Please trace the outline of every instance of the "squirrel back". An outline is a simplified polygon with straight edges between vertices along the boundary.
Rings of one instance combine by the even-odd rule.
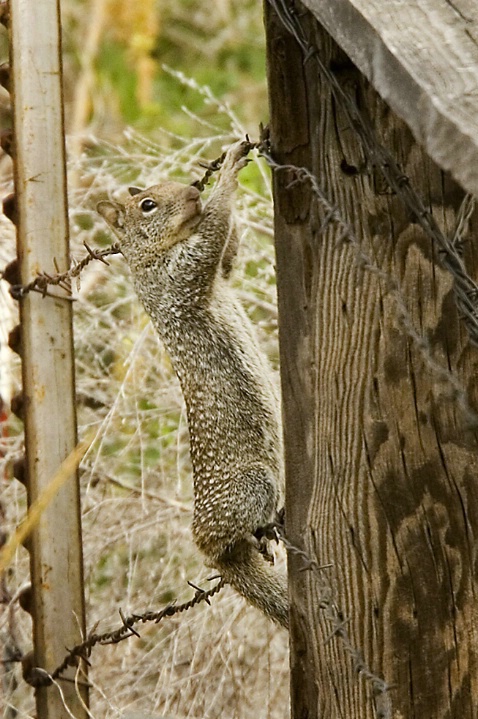
[[[123,205],[107,202],[100,203],[98,209],[120,238],[120,248],[131,269],[135,288],[167,350],[179,379],[186,404],[194,480],[193,537],[207,559],[240,594],[274,620],[288,627],[287,578],[271,567],[256,534],[275,519],[281,492],[283,468],[279,399],[270,368],[259,350],[253,327],[227,282],[238,245],[231,206],[239,169],[245,165],[249,143],[236,143],[227,152],[217,183],[203,208],[198,189],[171,181],[142,191],[131,189],[132,197]]]

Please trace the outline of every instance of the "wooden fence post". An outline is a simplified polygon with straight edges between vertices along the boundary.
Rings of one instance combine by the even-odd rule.
[[[60,11],[58,0],[14,0],[10,5],[10,43],[14,124],[15,189],[16,193],[18,253],[22,283],[27,283],[40,271],[66,270],[69,266],[68,220],[64,139]],[[28,500],[31,505],[76,444],[76,419],[72,325],[72,304],[60,288],[55,288],[56,298],[31,292],[21,300],[22,364]],[[32,581],[32,612],[34,639],[34,664],[50,672],[62,661],[67,647],[80,643],[84,625],[84,610],[79,488],[76,475],[72,475],[45,512],[29,540]],[[37,719],[66,719],[70,717],[57,688],[52,686],[36,689]],[[73,683],[60,680],[64,698],[72,714],[79,719],[86,716],[87,689],[82,685],[79,693]],[[74,671],[70,669],[66,676],[74,677]]]
[[[271,155],[278,165],[305,167],[317,181],[315,189],[306,174],[283,168],[274,171],[274,190],[280,342],[286,461],[286,533],[290,540],[320,564],[333,563],[330,569],[304,571],[304,557],[290,553],[292,717],[408,719],[412,717],[474,719],[478,689],[477,586],[476,574],[478,521],[477,444],[473,413],[478,395],[478,357],[456,309],[452,275],[441,267],[439,247],[420,226],[421,219],[403,204],[400,190],[391,189],[365,151],[351,119],[332,91],[322,67],[361,111],[368,128],[367,140],[374,136],[392,152],[401,171],[402,188],[414,188],[447,237],[452,235],[464,191],[435,165],[414,140],[406,125],[390,110],[328,34],[302,7],[272,0],[265,3],[271,119]],[[473,277],[478,269],[476,248],[464,243],[464,262]],[[306,40],[305,49],[289,30],[299,27]]]

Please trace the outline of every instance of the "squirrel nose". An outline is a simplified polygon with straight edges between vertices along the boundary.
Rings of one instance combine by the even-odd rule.
[[[193,186],[188,186],[186,190],[186,199],[189,200],[199,199],[200,195],[199,189]]]

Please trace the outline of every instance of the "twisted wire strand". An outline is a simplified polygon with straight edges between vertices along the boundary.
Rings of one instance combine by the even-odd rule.
[[[447,237],[442,231],[419,195],[411,185],[409,179],[400,169],[392,154],[379,141],[375,129],[360,110],[352,95],[346,93],[333,73],[322,61],[318,48],[306,35],[300,20],[303,13],[299,14],[292,3],[285,0],[268,0],[286,29],[296,39],[304,54],[304,64],[313,60],[322,76],[328,84],[338,105],[342,108],[363,148],[365,155],[371,166],[378,167],[387,183],[400,199],[426,234],[439,248],[441,265],[453,276],[455,300],[458,310],[466,326],[471,342],[478,347],[478,284],[469,276],[461,256],[460,245],[457,239],[462,232],[474,209],[474,203],[470,195],[465,196],[458,218],[459,224],[452,238]]]
[[[324,618],[330,627],[330,632],[325,640],[325,644],[335,638],[339,640],[345,652],[351,659],[354,671],[365,679],[371,686],[377,719],[392,719],[393,709],[390,694],[391,686],[387,681],[371,670],[365,661],[362,651],[354,645],[347,630],[348,619],[339,608],[335,599],[335,594],[328,576],[327,570],[334,565],[330,564],[320,565],[317,560],[308,553],[290,541],[286,536],[282,525],[276,525],[278,537],[287,550],[287,552],[299,558],[303,564],[302,570],[312,572],[319,591],[319,607]]]
[[[97,645],[103,645],[116,644],[133,636],[141,636],[135,628],[135,624],[153,622],[157,624],[166,617],[171,617],[184,612],[203,602],[210,604],[210,599],[218,593],[227,583],[220,577],[218,583],[210,589],[205,590],[188,582],[188,584],[196,590],[192,599],[182,604],[177,605],[173,603],[167,605],[158,611],[149,611],[142,613],[134,613],[126,617],[121,610],[119,611],[122,623],[117,629],[102,633],[91,632],[85,640],[69,650],[60,664],[50,674],[40,668],[36,667],[31,670],[28,678],[24,676],[32,686],[48,686],[61,677],[68,668],[77,666],[80,659],[87,663],[93,649]]]

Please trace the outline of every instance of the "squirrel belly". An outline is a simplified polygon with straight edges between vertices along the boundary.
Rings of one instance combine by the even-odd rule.
[[[283,464],[279,398],[270,367],[259,350],[253,327],[227,281],[237,252],[238,241],[232,218],[232,200],[237,184],[237,173],[245,164],[250,143],[234,144],[227,153],[216,184],[203,208],[196,188],[174,182],[157,185],[143,191],[131,187],[131,196],[125,204],[102,202],[97,208],[119,237],[121,250],[131,270],[136,291],[166,348],[179,379],[187,410],[194,483],[193,536],[198,547],[226,581],[251,603],[284,627],[288,627],[287,577],[270,566],[260,549],[255,533],[273,521],[279,505],[283,480]]]

